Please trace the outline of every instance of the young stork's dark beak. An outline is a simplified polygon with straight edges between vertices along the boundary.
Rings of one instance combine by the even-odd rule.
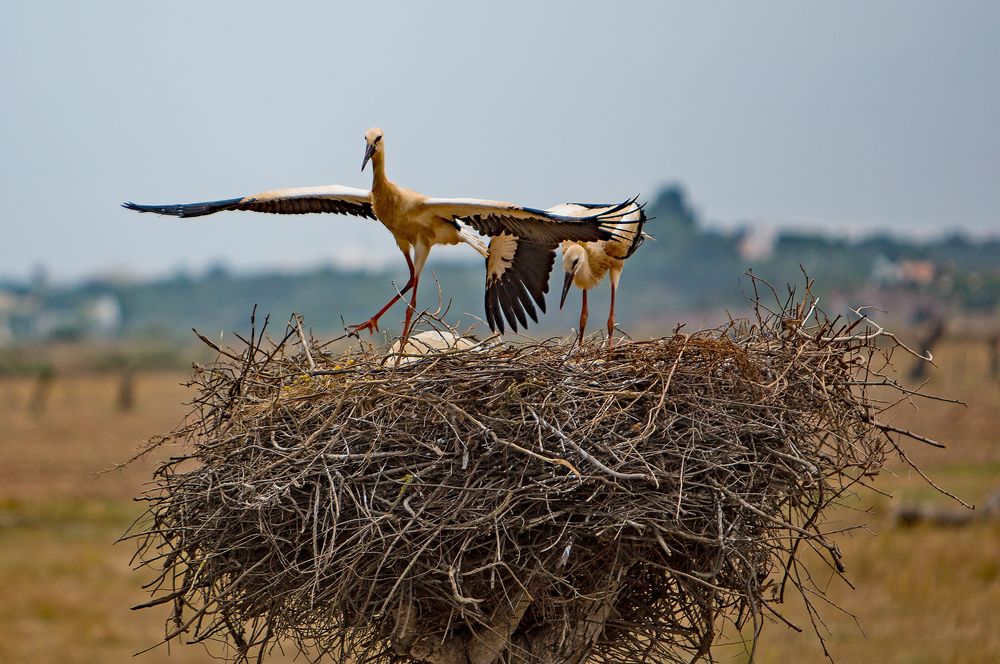
[[[562,309],[566,299],[568,293],[572,285],[573,281],[574,273],[570,272],[566,272],[560,300],[560,309]]]

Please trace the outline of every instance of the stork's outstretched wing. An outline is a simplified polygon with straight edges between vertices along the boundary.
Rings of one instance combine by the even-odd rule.
[[[595,241],[615,238],[614,224],[620,222],[627,208],[634,203],[634,199],[611,205],[600,211],[576,216],[489,200],[461,198],[429,198],[422,202],[423,210],[449,222],[459,219],[482,234],[493,237],[505,234],[542,243],[557,243],[564,240]]]
[[[282,214],[328,213],[345,214],[376,219],[371,203],[371,196],[368,190],[335,185],[279,189],[232,199],[185,204],[151,205],[142,205],[129,202],[123,203],[123,207],[140,212],[149,212],[180,217],[196,217],[229,210],[238,210]]]

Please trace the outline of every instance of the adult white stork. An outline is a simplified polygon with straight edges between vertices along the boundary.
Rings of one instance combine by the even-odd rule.
[[[378,330],[378,319],[409,290],[414,290],[406,314],[402,337],[407,338],[415,304],[419,277],[433,245],[467,243],[488,258],[488,250],[470,228],[485,236],[506,236],[532,243],[555,244],[564,240],[593,241],[612,239],[614,232],[607,222],[620,221],[621,212],[632,200],[581,215],[569,215],[502,202],[470,198],[432,198],[400,186],[388,179],[385,164],[385,144],[383,131],[376,127],[365,132],[366,148],[362,165],[362,172],[370,159],[373,165],[373,182],[371,191],[335,185],[274,190],[232,199],[187,204],[143,205],[127,202],[122,205],[132,210],[182,217],[196,217],[229,210],[240,210],[284,214],[323,212],[345,214],[377,219],[392,233],[409,269],[409,278],[403,288],[366,322],[352,327],[354,332]]]
[[[560,302],[560,309],[564,305],[570,286],[575,285],[582,290],[582,303],[578,334],[578,339],[582,341],[588,317],[587,294],[589,289],[596,287],[603,279],[605,274],[609,275],[611,287],[610,309],[607,324],[609,346],[613,345],[614,315],[616,292],[625,260],[631,256],[648,236],[642,231],[647,218],[642,207],[633,203],[627,207],[627,213],[616,222],[609,222],[607,226],[616,236],[610,240],[588,241],[577,241],[569,240],[562,243],[564,279]],[[599,214],[605,207],[592,205],[568,204],[551,209],[556,213],[572,215],[586,215]]]

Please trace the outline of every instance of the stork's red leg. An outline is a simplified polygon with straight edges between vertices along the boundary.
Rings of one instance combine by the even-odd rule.
[[[351,331],[356,334],[363,330],[367,330],[372,334],[378,330],[378,321],[383,314],[393,305],[411,288],[416,286],[416,278],[414,266],[407,252],[403,252],[409,271],[409,279],[402,289],[384,306],[366,322],[358,325],[351,326]],[[407,315],[409,318],[409,310]]]
[[[608,336],[607,340],[609,347],[614,345],[613,335],[615,323],[615,318],[614,313],[616,289],[615,280],[611,279],[611,289],[610,308],[608,322],[607,321]]]
[[[588,306],[587,289],[582,289],[582,305],[579,326],[578,341],[582,343],[588,316]]]
[[[413,279],[413,290],[410,303],[407,307],[401,341],[401,348],[405,346],[411,326],[411,318],[415,308],[419,279],[419,275]]]

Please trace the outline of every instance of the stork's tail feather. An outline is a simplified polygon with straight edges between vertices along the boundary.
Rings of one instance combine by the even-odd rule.
[[[642,228],[647,218],[644,211],[646,203],[637,203],[638,195],[602,212],[598,215],[602,222],[602,229],[608,233],[608,240],[617,241],[631,241],[630,250],[625,258],[629,257],[641,243]]]
[[[647,238],[652,238],[643,231],[644,226],[648,219],[644,210],[644,205],[638,205],[638,219],[635,221],[639,224],[633,230],[634,234],[632,242],[624,258],[630,258]]]

